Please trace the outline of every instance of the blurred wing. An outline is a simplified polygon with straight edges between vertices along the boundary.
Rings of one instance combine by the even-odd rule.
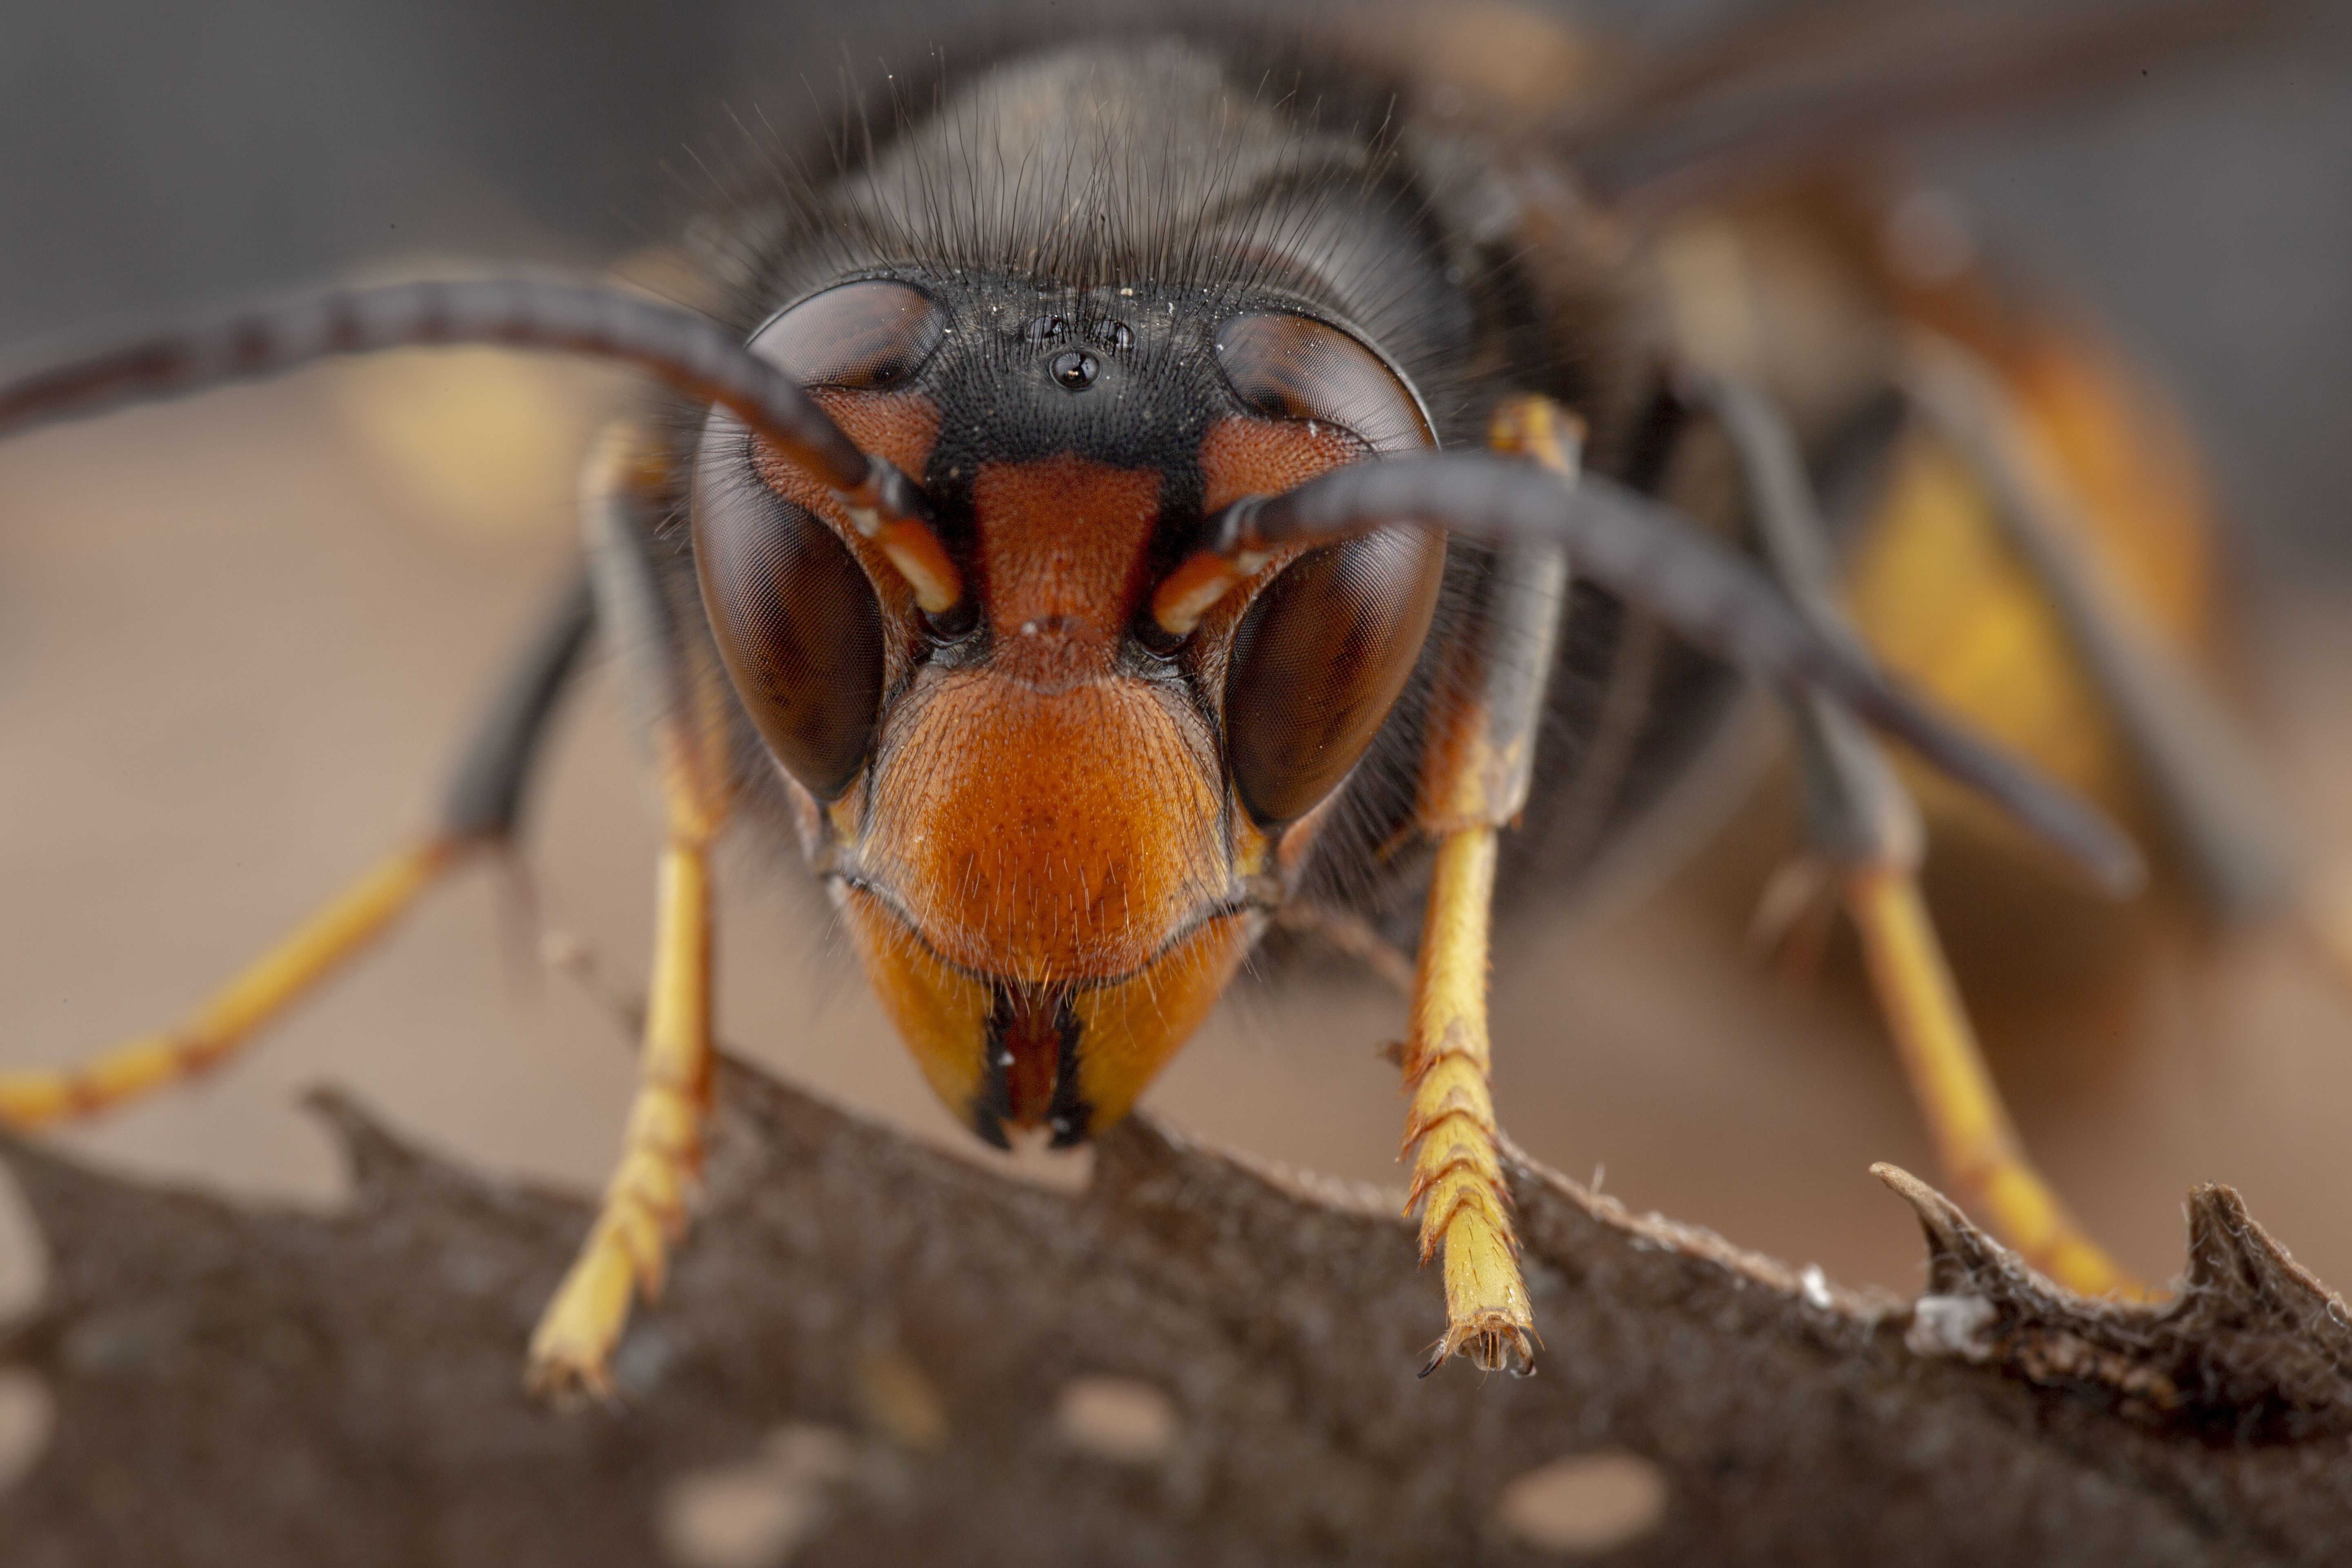
[[[1559,143],[1598,194],[1612,200],[1674,203],[1696,198],[1901,131],[2115,86],[2275,30],[2285,18],[2279,0],[1791,0],[1624,63],[1620,86],[1587,94],[1558,128]]]

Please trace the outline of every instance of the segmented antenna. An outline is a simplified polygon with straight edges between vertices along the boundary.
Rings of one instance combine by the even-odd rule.
[[[614,290],[535,281],[425,281],[329,291],[250,308],[212,321],[158,332],[0,383],[0,436],[38,424],[284,372],[324,357],[412,346],[487,344],[571,353],[632,363],[698,398],[730,407],[837,489],[855,489],[869,477],[866,457],[782,371],[751,354],[727,331],[701,317]]]
[[[1554,543],[1565,550],[1573,570],[1664,621],[1693,644],[1769,682],[1826,695],[1997,803],[2018,821],[2078,862],[2112,893],[2128,893],[2145,879],[2145,863],[2131,841],[2100,813],[1900,689],[1860,653],[1822,636],[1803,620],[1759,569],[1681,514],[1604,479],[1586,475],[1572,489],[1556,476],[1507,458],[1468,452],[1349,465],[1273,497],[1244,497],[1209,520],[1202,554],[1240,561],[1286,543],[1319,542],[1400,523],[1443,528],[1483,538]]]
[[[534,279],[427,280],[331,290],[247,309],[205,323],[162,331],[0,382],[0,438],[37,425],[284,372],[325,357],[417,346],[487,345],[571,354],[630,364],[698,399],[724,407],[835,490],[859,532],[880,537],[895,562],[908,525],[926,532],[931,509],[919,485],[887,461],[866,453],[786,374],[708,318],[614,289]],[[925,609],[942,615],[961,598],[951,565],[919,581]]]

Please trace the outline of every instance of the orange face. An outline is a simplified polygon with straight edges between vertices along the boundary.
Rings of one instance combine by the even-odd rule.
[[[1042,1128],[1066,1144],[1116,1120],[1204,1017],[1258,936],[1316,823],[1312,809],[1286,823],[1259,823],[1237,798],[1224,752],[1223,689],[1255,591],[1290,563],[1280,558],[1209,612],[1181,647],[1152,651],[1138,639],[1138,623],[1170,561],[1171,492],[1194,520],[1244,495],[1280,490],[1369,451],[1365,440],[1336,424],[1213,409],[1173,463],[1147,467],[1046,440],[999,459],[980,441],[949,452],[939,433],[960,428],[962,410],[928,387],[825,386],[814,375],[825,408],[855,440],[948,496],[940,530],[973,604],[954,629],[929,626],[878,548],[849,528],[823,488],[756,443],[749,465],[768,495],[824,521],[872,584],[877,668],[872,725],[848,782],[826,789],[828,764],[793,765],[799,742],[834,692],[795,693],[780,675],[761,606],[822,574],[787,572],[772,563],[817,545],[804,529],[765,545],[731,537],[700,543],[706,597],[735,684],[795,784],[804,831],[871,982],[937,1092],[983,1136],[1002,1143],[1009,1128]],[[1383,712],[1425,629],[1443,545],[1412,555],[1400,637]],[[723,511],[715,485],[696,498],[698,540]]]

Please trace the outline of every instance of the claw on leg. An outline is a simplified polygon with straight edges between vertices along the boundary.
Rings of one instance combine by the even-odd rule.
[[[658,445],[649,434],[624,422],[609,428],[590,458],[583,479],[583,526],[597,623],[617,650],[624,689],[639,714],[663,808],[666,846],[660,861],[652,976],[645,1011],[638,1086],[618,1160],[582,1249],[532,1334],[525,1376],[527,1386],[541,1395],[614,1394],[611,1363],[636,1300],[653,1300],[664,1287],[669,1247],[682,1236],[700,1173],[711,1060],[711,905],[708,850],[730,815],[734,789],[724,678],[707,642],[688,631],[688,610],[647,553],[660,517]]]
[[[710,901],[706,855],[700,844],[671,846],[662,859],[654,979],[648,1005],[638,1089],[624,1138],[621,1156],[583,1248],[537,1326],[530,1350],[525,1383],[534,1394],[551,1397],[581,1391],[608,1400],[614,1393],[610,1364],[635,1300],[656,1300],[665,1281],[668,1247],[681,1237],[699,1173],[709,1068]]]
[[[1406,1213],[1419,1212],[1422,1261],[1442,1257],[1447,1326],[1422,1375],[1459,1353],[1488,1372],[1517,1363],[1532,1371],[1535,1335],[1496,1142],[1487,1014],[1488,957],[1499,828],[1517,820],[1528,798],[1545,693],[1569,590],[1568,563],[1549,547],[1507,547],[1496,553],[1482,586],[1486,605],[1475,632],[1451,646],[1428,723],[1415,826],[1438,842],[1412,991],[1411,1033],[1401,1058],[1409,1108],[1403,1152],[1413,1164]],[[1573,487],[1583,431],[1576,417],[1539,396],[1512,399],[1496,411],[1488,434],[1494,450],[1523,456]]]
[[[1407,1045],[1403,1073],[1410,1100],[1405,1146],[1413,1166],[1407,1212],[1419,1208],[1423,1261],[1442,1255],[1448,1325],[1423,1374],[1460,1353],[1486,1371],[1501,1370],[1515,1354],[1521,1366],[1533,1367],[1532,1310],[1522,1276],[1496,1140],[1486,1001],[1488,937],[1496,847],[1494,828],[1473,827],[1447,835],[1440,844],[1416,979],[1412,1037]]]
[[[1518,1369],[1532,1373],[1534,1356],[1531,1308],[1517,1261],[1517,1244],[1501,1199],[1500,1181],[1465,1172],[1443,1177],[1424,1199],[1423,1256],[1442,1244],[1448,1325],[1421,1373],[1424,1377],[1454,1354],[1463,1354],[1484,1372],[1506,1370],[1515,1355]],[[1432,1213],[1444,1215],[1433,1227],[1427,1221]]]

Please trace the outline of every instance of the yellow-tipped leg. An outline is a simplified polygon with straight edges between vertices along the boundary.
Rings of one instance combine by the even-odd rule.
[[[1517,819],[1527,799],[1549,675],[1568,593],[1568,563],[1549,546],[1504,546],[1486,566],[1486,610],[1471,632],[1451,643],[1430,713],[1414,825],[1438,843],[1412,985],[1411,1034],[1401,1064],[1410,1101],[1403,1151],[1413,1165],[1406,1212],[1419,1211],[1422,1260],[1442,1256],[1448,1326],[1422,1371],[1424,1376],[1458,1352],[1486,1371],[1534,1364],[1532,1314],[1502,1176],[1491,1090],[1486,991],[1498,829]],[[1540,396],[1512,399],[1496,411],[1488,436],[1495,450],[1521,455],[1574,485],[1582,426],[1576,418]]]
[[[1948,1178],[2003,1240],[2051,1279],[2083,1294],[2143,1298],[2147,1291],[2088,1238],[2031,1164],[1990,1076],[1915,879],[1906,870],[1867,866],[1849,873],[1843,886],[1845,902],[1861,937],[1873,982]]]
[[[660,868],[656,955],[637,1091],[625,1131],[621,1155],[581,1253],[540,1321],[530,1344],[527,1381],[532,1391],[551,1395],[581,1389],[608,1398],[613,1391],[609,1364],[635,1298],[656,1299],[664,1281],[668,1247],[684,1233],[688,1198],[698,1177],[710,1065],[710,895],[705,848],[694,842],[667,848]]]
[[[1759,931],[1786,931],[1818,905],[1818,890],[1832,884],[1859,931],[1875,991],[1948,1177],[2000,1237],[2053,1280],[2084,1294],[2142,1294],[2141,1289],[2085,1236],[2031,1166],[1989,1074],[1915,879],[1926,842],[1918,809],[1875,742],[1852,715],[1812,694],[1792,700],[1810,851],[1797,870],[1777,877],[1759,914]],[[1824,636],[1861,648],[1839,600],[1834,550],[1809,483],[1796,437],[1769,399],[1734,384],[1704,380],[1697,385],[1734,445],[1748,479],[1767,554],[1796,606]]]
[[[1494,828],[1473,827],[1445,835],[1439,846],[1415,981],[1412,1029],[1402,1066],[1411,1103],[1404,1146],[1414,1165],[1407,1213],[1419,1206],[1423,1262],[1443,1252],[1447,1327],[1423,1374],[1460,1352],[1486,1371],[1500,1370],[1515,1352],[1523,1367],[1532,1367],[1532,1316],[1502,1180],[1491,1094],[1486,1000],[1488,942],[1496,848]]]
[[[730,814],[734,788],[723,679],[707,645],[683,626],[684,607],[646,552],[661,507],[659,468],[645,457],[657,447],[641,430],[617,424],[598,442],[584,476],[583,521],[600,628],[622,655],[618,668],[634,704],[648,719],[644,732],[663,806],[666,845],[659,866],[654,957],[635,1095],[618,1160],[582,1250],[536,1327],[530,1348],[525,1382],[535,1393],[613,1394],[611,1362],[635,1300],[658,1297],[670,1247],[681,1236],[700,1166],[711,1061],[711,905],[708,850]]]
[[[226,984],[176,1026],[134,1039],[73,1068],[0,1071],[0,1121],[19,1129],[39,1128],[98,1114],[215,1067],[251,1041],[257,1032],[385,930],[465,854],[465,842],[437,837],[390,855]]]

